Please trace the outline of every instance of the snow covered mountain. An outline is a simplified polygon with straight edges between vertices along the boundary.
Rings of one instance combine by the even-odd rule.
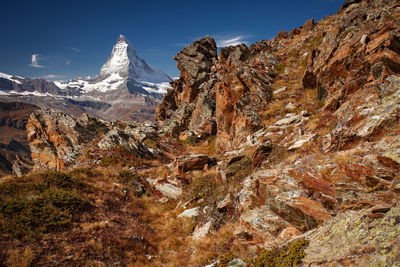
[[[120,35],[117,41],[112,50],[112,52],[108,60],[102,67],[100,73],[100,77],[108,77],[116,74],[124,78],[129,78],[138,81],[145,81],[155,83],[163,82],[168,81],[172,81],[170,77],[161,71],[154,68],[150,66],[143,60],[138,57],[132,45],[126,37],[122,35]]]
[[[171,79],[167,74],[157,69],[152,67],[143,60],[138,57],[137,54],[132,45],[126,37],[120,34],[116,44],[113,47],[111,54],[105,64],[101,67],[100,74],[93,78],[82,79],[66,81],[67,82],[55,82],[57,86],[63,89],[72,88],[77,88],[85,92],[96,91],[105,92],[120,89],[127,89],[132,93],[136,93],[146,95],[152,95],[157,98],[161,98],[169,86]]]
[[[170,86],[171,78],[163,72],[151,66],[138,56],[132,45],[125,36],[120,35],[106,63],[101,67],[99,75],[82,79],[50,82],[42,79],[32,79],[0,73],[0,99],[29,102],[36,105],[61,109],[76,116],[85,111],[106,120],[127,119],[152,119],[155,107]],[[49,99],[43,102],[43,98]]]

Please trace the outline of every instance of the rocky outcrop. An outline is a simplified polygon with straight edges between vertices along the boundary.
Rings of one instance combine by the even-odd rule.
[[[79,119],[56,110],[48,109],[41,109],[36,111],[32,114],[26,127],[28,135],[28,139],[35,168],[41,168],[59,170],[75,164],[76,160],[85,153],[83,147],[90,147],[102,149],[107,149],[119,147],[124,147],[133,155],[144,158],[151,158],[157,155],[158,151],[148,147],[142,141],[147,138],[154,138],[156,129],[151,123],[146,123],[142,125],[138,123],[111,123],[99,120],[89,114],[83,114]]]
[[[249,133],[257,130],[262,127],[261,118],[256,112],[266,107],[272,95],[272,91],[270,86],[272,78],[275,74],[272,67],[279,61],[268,52],[262,52],[252,55],[250,50],[244,44],[234,47],[222,48],[219,57],[219,62],[221,79],[216,85],[216,96],[217,144],[218,148],[222,149],[226,148],[229,142],[238,143],[243,141]]]
[[[162,131],[170,134],[175,137],[178,137],[180,133],[186,130],[190,130],[201,136],[215,134],[216,127],[214,118],[215,114],[215,91],[214,86],[217,80],[216,74],[212,70],[215,66],[217,59],[217,52],[216,43],[211,37],[207,37],[199,39],[192,44],[186,47],[174,58],[181,73],[181,77],[171,83],[172,89],[168,90],[161,103],[156,110],[156,116],[158,120],[163,122]]]
[[[313,43],[314,50],[310,51],[308,65],[303,77],[304,88],[317,88],[319,100],[325,98],[325,109],[335,110],[350,97],[353,93],[361,88],[366,84],[375,81],[382,81],[388,76],[400,73],[400,27],[389,18],[395,15],[395,9],[380,9],[387,1],[376,1],[368,3],[364,1],[347,1],[343,6],[339,14],[347,14],[342,16],[336,16],[325,29],[325,33],[318,33],[314,29],[307,42]]]
[[[178,61],[178,67],[181,72],[181,78],[171,83],[172,87],[164,97],[156,112],[157,119],[162,125],[163,131],[179,138],[180,133],[186,130],[190,130],[200,137],[208,136],[216,134],[219,146],[223,149],[229,141],[244,137],[247,131],[258,129],[261,125],[257,110],[266,105],[272,94],[269,86],[271,77],[275,75],[272,69],[273,65],[277,63],[277,59],[267,52],[253,55],[251,50],[243,44],[233,47],[228,47],[221,49],[218,61],[217,57],[215,41],[209,36],[196,41],[183,49],[174,59]]]

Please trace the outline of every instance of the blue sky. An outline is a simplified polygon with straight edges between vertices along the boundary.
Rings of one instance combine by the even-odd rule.
[[[291,0],[271,1],[253,0],[241,1],[231,0],[227,1],[191,0],[163,1],[154,0],[132,1],[125,0],[103,1],[71,1],[3,1],[0,19],[1,30],[0,55],[0,72],[28,77],[43,77],[49,79],[67,79],[81,76],[98,74],[101,65],[105,63],[119,34],[125,35],[132,43],[139,56],[152,65],[164,71],[172,77],[180,75],[172,56],[199,37],[211,34],[220,46],[241,41],[250,44],[263,39],[270,39],[283,29],[290,31],[293,27],[299,27],[307,20],[312,17],[316,20],[335,13],[345,0],[313,0],[305,1]]]

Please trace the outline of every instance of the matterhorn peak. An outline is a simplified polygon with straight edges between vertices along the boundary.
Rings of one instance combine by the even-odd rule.
[[[100,76],[105,78],[111,76],[115,76],[115,78],[119,78],[118,76],[125,79],[131,79],[137,81],[157,82],[161,82],[170,81],[170,77],[164,73],[150,66],[143,60],[138,57],[135,50],[130,42],[124,35],[120,34],[115,45],[114,45],[110,56],[107,61],[102,67],[100,72]]]
[[[122,34],[120,34],[117,40],[117,44],[119,42],[124,42],[129,43],[129,40]]]

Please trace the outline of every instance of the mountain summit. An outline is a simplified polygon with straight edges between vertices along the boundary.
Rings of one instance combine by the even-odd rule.
[[[112,52],[106,63],[102,67],[100,72],[100,76],[105,78],[114,75],[118,75],[124,78],[129,78],[138,81],[144,81],[156,83],[168,81],[172,81],[170,77],[161,71],[150,66],[142,59],[138,57],[132,45],[129,41],[124,35],[120,35],[116,43],[113,47]]]
[[[42,107],[62,109],[62,111],[72,115],[78,116],[85,112],[105,120],[141,120],[148,119],[153,120],[155,108],[170,86],[171,78],[163,72],[151,66],[138,56],[132,45],[125,36],[120,35],[106,63],[102,66],[99,74],[94,77],[80,78],[64,81],[49,82],[43,79],[31,79],[0,73],[0,98],[9,101],[24,101]]]

